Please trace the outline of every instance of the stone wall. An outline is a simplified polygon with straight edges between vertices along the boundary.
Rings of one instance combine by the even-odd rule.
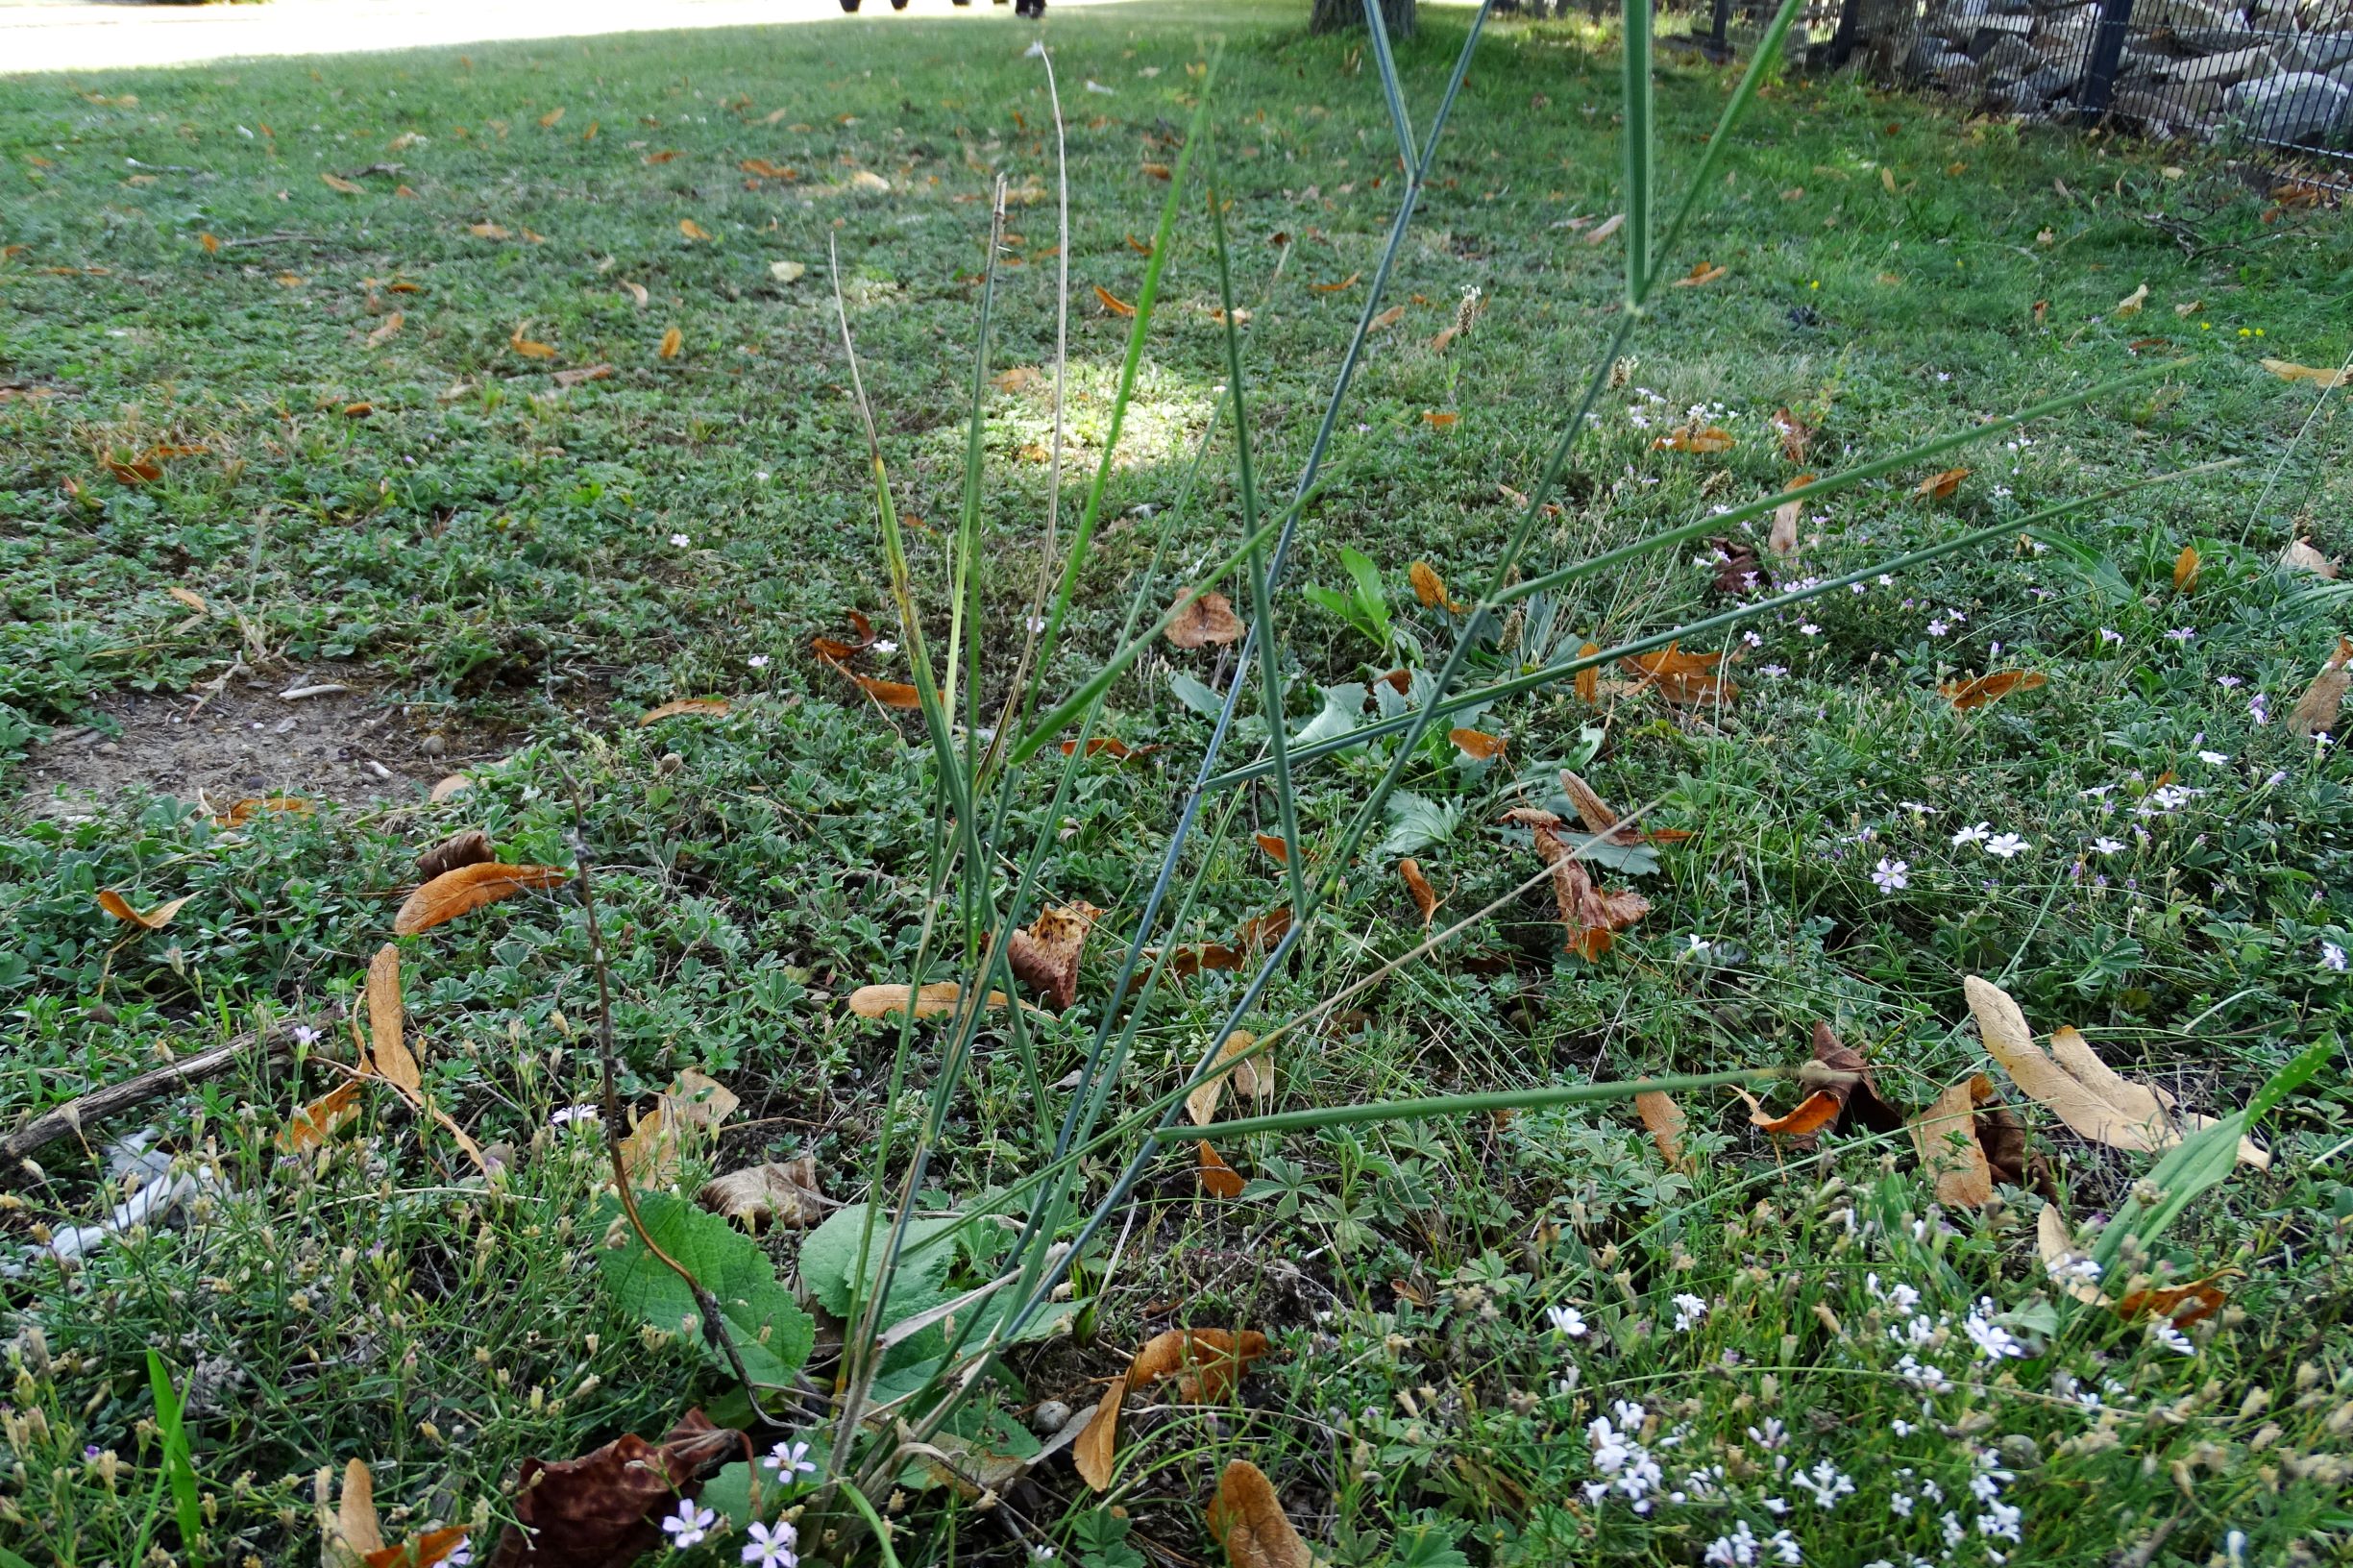
[[[2223,0],[2136,0],[2109,99],[2111,118],[2150,135],[2212,140],[2236,135],[2269,143],[2338,149],[2353,148],[2353,0],[2253,0],[2243,6]],[[1875,58],[1907,80],[1941,87],[1987,111],[2038,118],[2072,115],[2078,107],[2100,11],[2096,0],[1927,0],[1924,6],[1866,0],[1864,36]]]

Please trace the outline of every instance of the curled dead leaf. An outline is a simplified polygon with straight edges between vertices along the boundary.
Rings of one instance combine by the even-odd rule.
[[[681,329],[673,325],[664,331],[657,348],[657,355],[661,359],[668,360],[676,358],[682,351],[683,337]]]
[[[1309,285],[1312,291],[1320,293],[1335,293],[1344,291],[1354,287],[1360,278],[1360,273],[1353,273],[1344,279],[1336,282],[1313,283]]]
[[[1424,928],[1428,928],[1439,905],[1439,901],[1430,882],[1415,859],[1404,858],[1399,861],[1399,872],[1414,904]]]
[[[1229,1201],[1240,1198],[1247,1183],[1220,1158],[1209,1142],[1200,1140],[1197,1145],[1197,1174],[1200,1188],[1213,1197]]]
[[[919,1021],[953,1013],[963,992],[956,982],[931,982],[912,991],[905,984],[878,984],[857,988],[846,1001],[853,1015],[871,1019],[890,1017],[907,1010],[912,996],[914,1015]],[[992,1008],[1007,1005],[1005,992],[991,991],[986,1005]]]
[[[691,241],[709,241],[714,237],[693,219],[681,219],[678,224],[678,230],[682,236]]]
[[[551,344],[527,338],[525,334],[523,327],[518,326],[510,335],[510,348],[517,354],[527,358],[543,359],[555,357],[556,350]]]
[[[1953,494],[1962,480],[1968,477],[1971,470],[1965,467],[1957,467],[1938,473],[1922,481],[1916,488],[1916,493],[1933,499],[1946,499]]]
[[[399,947],[392,943],[381,945],[368,965],[365,998],[369,1019],[369,1045],[361,1065],[363,1071],[390,1082],[415,1104],[422,1088],[422,1069],[404,1039],[404,1015]]]
[[[1075,1005],[1079,964],[1088,932],[1103,912],[1088,902],[1081,901],[1042,911],[1027,930],[1014,932],[1008,943],[1007,955],[1010,968],[1017,979],[1048,998],[1059,1011]]]
[[[478,828],[454,833],[417,856],[416,864],[421,881],[429,881],[457,868],[487,862],[495,858],[486,833]]]
[[[2347,690],[2353,686],[2353,640],[2341,638],[2289,716],[2286,727],[2299,738],[2309,739],[2318,731],[2335,731]]]
[[[1449,739],[1455,747],[1472,760],[1482,762],[1492,761],[1504,754],[1507,744],[1503,738],[1475,729],[1458,727],[1449,731]]]
[[[1242,1459],[1230,1460],[1220,1477],[1216,1496],[1207,1511],[1209,1526],[1225,1549],[1232,1568],[1313,1568],[1313,1557],[1286,1514],[1270,1482],[1257,1467]]]
[[[2194,545],[2185,545],[2176,558],[2172,575],[2175,588],[2178,593],[2187,594],[2193,591],[2197,583],[2200,568],[2200,556]]]
[[[1955,709],[1966,710],[1988,705],[2016,691],[2039,689],[2047,683],[2047,676],[2040,672],[2006,670],[1969,679],[1945,682],[1938,687],[1939,692]]]
[[[2280,564],[2285,569],[2292,571],[2308,571],[2332,581],[2338,576],[2339,569],[2336,563],[2309,543],[2301,539],[2294,539],[2285,548],[2280,558]]]
[[[588,382],[608,379],[616,373],[615,367],[606,361],[596,364],[552,372],[551,379],[558,388],[569,388]]]
[[[1257,1099],[1271,1098],[1274,1087],[1272,1061],[1264,1057],[1236,1061],[1256,1046],[1257,1037],[1248,1031],[1234,1031],[1219,1046],[1213,1074],[1194,1087],[1185,1101],[1188,1114],[1196,1126],[1206,1126],[1215,1119],[1215,1115],[1229,1081],[1238,1095]]]
[[[1645,687],[1654,690],[1668,702],[1680,706],[1731,698],[1737,690],[1731,682],[1721,677],[1722,653],[1686,654],[1672,644],[1665,649],[1623,658],[1620,665],[1635,674]]]
[[[1415,560],[1409,568],[1409,580],[1419,603],[1426,608],[1442,608],[1451,613],[1460,613],[1464,606],[1453,599],[1439,574],[1426,561]]]
[[[1123,761],[1158,750],[1160,747],[1156,743],[1134,747],[1116,737],[1090,737],[1086,744],[1086,754],[1090,757],[1107,755],[1118,761]],[[1065,756],[1075,754],[1079,742],[1074,738],[1061,742],[1061,750]]]
[[[1226,596],[1217,593],[1189,594],[1171,606],[1171,616],[1165,633],[1169,642],[1180,649],[1193,649],[1229,644],[1240,638],[1245,628]]]
[[[395,935],[407,936],[428,930],[477,908],[525,892],[551,887],[566,880],[568,873],[555,868],[480,863],[455,869],[421,885],[403,904],[394,919]]]
[[[244,797],[235,801],[213,819],[215,825],[225,828],[239,827],[262,813],[308,815],[313,809],[310,802],[300,797],[284,796],[272,796],[257,797]]]
[[[505,1529],[488,1568],[612,1568],[630,1563],[663,1542],[655,1518],[673,1507],[678,1495],[694,1496],[702,1470],[743,1449],[742,1433],[715,1427],[699,1409],[691,1409],[658,1445],[628,1433],[576,1459],[551,1462],[534,1458],[522,1461],[511,1494],[516,1522]]]
[[[122,894],[110,889],[102,891],[95,895],[95,900],[102,909],[118,919],[149,931],[160,930],[171,922],[178,913],[194,895],[186,895],[159,904],[144,912],[135,909]]]
[[[1504,821],[1529,827],[1538,857],[1551,868],[1558,915],[1567,934],[1565,949],[1596,962],[1612,946],[1615,935],[1650,912],[1650,900],[1630,890],[1606,892],[1596,889],[1581,862],[1573,854],[1559,833],[1564,821],[1553,813],[1535,808],[1517,808],[1506,814]]]
[[[821,1222],[829,1206],[821,1189],[813,1155],[804,1154],[789,1162],[768,1162],[716,1177],[702,1187],[698,1197],[701,1206],[756,1230],[769,1223],[783,1229],[809,1229]]]
[[[1120,299],[1099,284],[1093,286],[1093,292],[1106,311],[1113,315],[1122,317],[1133,317],[1136,313],[1136,306]]]
[[[2308,382],[2324,389],[2353,385],[2353,370],[2312,367],[2273,358],[2265,358],[2261,362],[2264,369],[2284,380]]]
[[[1978,1136],[1975,1115],[1976,1104],[1993,1096],[1993,1084],[1984,1074],[1976,1074],[1949,1086],[1932,1105],[1910,1123],[1911,1136],[1924,1168],[1931,1174],[1936,1200],[1954,1207],[1979,1208],[1993,1200],[1994,1176]]]
[[[1783,405],[1771,418],[1771,422],[1780,436],[1783,454],[1791,463],[1803,463],[1812,439],[1817,432],[1816,429]]]
[[[296,1112],[275,1136],[275,1145],[282,1154],[301,1155],[313,1151],[356,1116],[364,1081],[356,1076],[346,1080],[330,1092]]]
[[[1261,849],[1281,865],[1288,865],[1287,845],[1280,836],[1262,832],[1254,833],[1255,840]]]
[[[2127,317],[2138,314],[2149,297],[2150,291],[2145,282],[2129,295],[2119,302],[2113,313],[2120,317]]]
[[[2052,1036],[2048,1054],[2035,1043],[2022,1011],[2006,992],[1973,974],[1964,978],[1965,992],[1988,1052],[2025,1094],[2053,1113],[2078,1135],[2128,1152],[2157,1152],[2180,1142],[2185,1135],[2210,1125],[2213,1118],[2178,1111],[2169,1093],[2123,1079],[2105,1065],[2073,1028],[2062,1028]],[[2249,1139],[2240,1139],[2239,1161],[2267,1170],[2271,1157]]]
[[[1574,677],[1575,689],[1580,699],[1588,703],[1598,700],[1599,674],[1598,666],[1588,665],[1577,672]],[[1579,660],[1591,659],[1601,651],[1598,644],[1585,640],[1581,646],[1578,655]]]
[[[649,1113],[638,1118],[621,1144],[622,1164],[633,1188],[666,1188],[676,1181],[690,1139],[711,1135],[741,1104],[739,1097],[717,1081],[692,1068],[681,1071]]]
[[[1736,444],[1734,437],[1720,427],[1702,424],[1694,419],[1654,441],[1655,449],[1697,453],[1715,453],[1731,450]]]
[[[368,347],[380,347],[401,331],[404,323],[404,313],[394,310],[378,327],[365,335]]]
[[[1587,245],[1599,245],[1616,233],[1626,222],[1626,214],[1621,213],[1613,215],[1586,233],[1582,237]]]
[[[1701,286],[1718,281],[1728,275],[1728,269],[1723,266],[1701,261],[1694,263],[1689,273],[1682,277],[1673,280],[1673,286],[1681,287]]]
[[[638,727],[644,728],[669,718],[689,714],[723,717],[731,711],[731,703],[725,698],[686,698],[673,700],[659,705],[646,713],[638,722]]]
[[[1685,1114],[1672,1096],[1662,1091],[1649,1090],[1634,1095],[1634,1105],[1637,1113],[1662,1157],[1671,1167],[1681,1167],[1686,1164],[1681,1139],[1687,1126]]]

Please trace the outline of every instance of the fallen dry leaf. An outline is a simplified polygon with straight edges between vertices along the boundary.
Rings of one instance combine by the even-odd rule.
[[[244,797],[235,801],[213,819],[215,825],[225,828],[240,827],[261,812],[309,815],[313,809],[309,801],[298,797],[282,796],[261,797]]]
[[[1425,411],[1422,417],[1424,422],[1433,428],[1441,429],[1450,428],[1458,422],[1459,416],[1458,412],[1432,410]]]
[[[2353,686],[2353,640],[2341,638],[2291,713],[2286,723],[2291,733],[2309,740],[2316,732],[2334,731],[2348,689]]]
[[[503,239],[511,237],[510,232],[499,224],[485,221],[469,225],[469,233],[477,237],[495,239]]]
[[[1181,599],[1173,608],[1165,635],[1173,646],[1189,649],[1230,644],[1242,636],[1245,627],[1223,594],[1207,593]]]
[[[681,329],[672,325],[664,333],[657,347],[657,355],[661,359],[668,360],[676,358],[682,351],[683,340]]]
[[[1775,509],[1768,538],[1768,548],[1777,554],[1789,554],[1795,551],[1798,544],[1798,526],[1803,511],[1803,501],[1793,499]]]
[[[1271,1099],[1274,1088],[1272,1062],[1264,1056],[1238,1062],[1234,1060],[1254,1047],[1258,1037],[1246,1031],[1235,1031],[1220,1044],[1213,1074],[1189,1091],[1185,1102],[1188,1113],[1195,1126],[1206,1126],[1215,1119],[1215,1115],[1230,1080],[1238,1096],[1259,1099]]]
[[[1216,1496],[1207,1511],[1209,1526],[1225,1549],[1232,1568],[1314,1568],[1314,1558],[1285,1513],[1271,1483],[1260,1470],[1246,1460],[1230,1460],[1220,1477]]]
[[[833,666],[856,684],[880,705],[894,709],[910,710],[920,709],[921,696],[918,689],[911,684],[857,674],[837,661]]]
[[[149,931],[160,930],[170,923],[179,911],[194,895],[186,895],[157,905],[145,912],[136,911],[120,893],[110,889],[96,894],[96,901],[101,908],[118,919]]]
[[[2144,282],[2129,295],[2119,302],[2114,310],[2115,314],[2120,317],[2128,317],[2138,314],[2149,297],[2150,290]]]
[[[2308,381],[2323,389],[2353,385],[2353,370],[2318,368],[2272,358],[2265,358],[2260,362],[2266,370],[2282,379],[2293,381]]]
[[[1979,1101],[1991,1098],[1994,1086],[1984,1074],[1976,1074],[1949,1086],[1934,1103],[1910,1123],[1911,1137],[1924,1167],[1931,1173],[1935,1197],[1940,1203],[1975,1209],[1993,1201],[1994,1176],[1977,1134],[1975,1108]]]
[[[2047,676],[2040,672],[2006,670],[1965,680],[1949,681],[1939,685],[1938,692],[1957,709],[1967,710],[1989,705],[2015,691],[2039,689],[2047,684]]]
[[[1174,1392],[1180,1402],[1189,1404],[1213,1403],[1224,1399],[1250,1362],[1267,1354],[1271,1344],[1263,1334],[1246,1329],[1237,1334],[1219,1328],[1164,1331],[1145,1343],[1134,1356],[1124,1380],[1130,1391],[1140,1392],[1164,1380],[1174,1378]]]
[[[1702,261],[1695,262],[1690,272],[1685,276],[1673,280],[1673,286],[1685,287],[1703,285],[1718,281],[1728,274],[1726,267]]]
[[[601,362],[590,366],[562,370],[551,373],[551,380],[558,388],[568,388],[588,382],[608,379],[615,374],[615,367],[609,363]]]
[[[1563,792],[1577,810],[1581,821],[1588,832],[1605,837],[1614,843],[1630,845],[1641,841],[1640,832],[1622,819],[1580,774],[1563,768],[1558,775]]]
[[[1442,608],[1451,613],[1460,613],[1464,606],[1453,599],[1437,572],[1426,562],[1417,560],[1409,566],[1407,576],[1419,603],[1426,608]]]
[[[1552,868],[1557,912],[1567,933],[1566,949],[1597,962],[1613,944],[1615,935],[1650,912],[1650,900],[1630,890],[1604,892],[1596,889],[1583,866],[1558,835],[1564,821],[1551,812],[1535,808],[1516,808],[1505,815],[1504,821],[1531,827],[1534,847],[1540,859]]]
[[[1247,1185],[1216,1153],[1210,1143],[1202,1141],[1197,1144],[1198,1166],[1197,1172],[1200,1188],[1213,1197],[1230,1201],[1240,1197]]]
[[[1599,666],[1589,665],[1577,672],[1574,677],[1574,687],[1580,699],[1588,703],[1597,702],[1599,693]],[[1577,656],[1581,660],[1591,659],[1602,650],[1597,643],[1586,641],[1581,644]]]
[[[454,833],[420,854],[416,862],[420,881],[429,881],[461,867],[491,861],[495,858],[486,833],[478,828]]]
[[[2291,541],[2282,552],[2280,563],[2283,568],[2292,571],[2307,571],[2333,581],[2339,575],[2338,565],[2306,541],[2296,538]]]
[[[1331,282],[1312,283],[1309,285],[1312,291],[1323,293],[1336,293],[1354,287],[1360,278],[1360,273],[1353,273],[1344,279]]]
[[[1771,422],[1780,435],[1784,456],[1792,463],[1802,463],[1817,429],[1784,406],[1773,414]]]
[[[809,1229],[822,1221],[828,1205],[821,1192],[813,1155],[804,1154],[789,1162],[769,1162],[716,1177],[702,1187],[698,1199],[704,1208],[740,1222],[754,1231],[769,1223],[784,1229]]]
[[[455,869],[422,885],[404,901],[395,916],[394,934],[405,936],[428,930],[477,908],[524,892],[551,887],[565,880],[568,873],[555,868],[481,863]]]
[[[2036,1045],[2021,1010],[2007,992],[1975,975],[1965,976],[1965,992],[1988,1051],[2024,1093],[2058,1115],[2073,1132],[2109,1146],[2132,1152],[2157,1152],[2180,1142],[2185,1134],[2210,1125],[2212,1118],[2177,1111],[2169,1093],[2122,1079],[2108,1067],[2073,1028],[2062,1028],[2052,1036],[2049,1054]],[[2259,1169],[2268,1169],[2271,1157],[2249,1139],[2241,1139],[2238,1159]]]
[[[1612,236],[1621,229],[1626,221],[1626,214],[1620,213],[1613,215],[1585,233],[1582,238],[1589,245],[1599,245]]]
[[[534,1458],[523,1460],[510,1495],[517,1523],[504,1530],[488,1568],[622,1568],[663,1543],[655,1518],[673,1508],[679,1495],[695,1495],[702,1469],[743,1450],[742,1433],[715,1427],[699,1409],[691,1409],[658,1446],[628,1433],[576,1459],[552,1462]]]
[[[638,722],[638,727],[644,728],[669,718],[689,714],[724,717],[732,710],[728,699],[715,698],[685,698],[663,703],[646,713]]]
[[[2094,1283],[2089,1253],[2077,1244],[2071,1227],[2055,1202],[2047,1201],[2037,1220],[2037,1251],[2051,1279],[2071,1297],[2087,1305],[2110,1307],[2127,1320],[2152,1315],[2167,1318],[2178,1327],[2190,1325],[2222,1309],[2228,1299],[2220,1282],[2242,1276],[2237,1269],[2224,1269],[2194,1282],[2132,1290],[2120,1300],[2111,1298]]]
[[[357,1077],[347,1079],[327,1094],[297,1112],[276,1135],[275,1145],[282,1153],[300,1155],[311,1152],[357,1115],[357,1102],[365,1082]]]
[[[369,1017],[369,1044],[362,1063],[363,1071],[390,1082],[413,1102],[422,1094],[422,1070],[404,1037],[404,1014],[400,967],[400,951],[396,943],[384,943],[369,962],[364,994]]]
[[[1288,852],[1287,844],[1280,836],[1259,832],[1254,834],[1255,841],[1262,849],[1281,865],[1288,865]]]
[[[439,803],[472,788],[472,780],[464,773],[453,773],[437,780],[429,793],[429,799],[434,803]]]
[[[1946,499],[1953,494],[1961,481],[1969,476],[1971,470],[1965,467],[1958,467],[1936,474],[1922,481],[1916,488],[1916,493],[1934,499]]]
[[[1381,331],[1396,325],[1404,316],[1407,308],[1403,306],[1395,306],[1382,312],[1375,317],[1370,325],[1370,331]]]
[[[931,982],[912,991],[905,984],[878,984],[857,988],[846,1001],[854,1015],[870,1019],[887,1017],[907,1010],[912,996],[914,1015],[919,1021],[953,1013],[963,992],[956,982]],[[986,1005],[993,1008],[1008,1004],[1005,992],[991,991]]]
[[[373,1478],[367,1463],[354,1457],[345,1465],[335,1510],[331,1517],[321,1511],[323,1568],[346,1568],[383,1547],[378,1511],[373,1501]],[[319,1485],[323,1488],[328,1471],[320,1471]]]
[[[644,308],[650,302],[650,292],[642,284],[625,280],[620,286],[630,295],[637,307]]]
[[[355,182],[325,172],[321,172],[320,180],[331,189],[347,194],[364,194],[365,187]]]
[[[1399,872],[1415,906],[1424,929],[1428,928],[1439,905],[1439,901],[1430,882],[1415,859],[1404,858],[1399,861]]]
[[[471,1532],[466,1527],[446,1527],[419,1534],[400,1543],[363,1554],[360,1559],[365,1568],[435,1568],[448,1561],[458,1547],[469,1540]]]
[[[676,1181],[688,1138],[711,1134],[740,1106],[740,1098],[720,1083],[691,1068],[681,1070],[670,1087],[661,1092],[653,1109],[638,1120],[621,1144],[622,1165],[635,1187],[665,1188]]]
[[[1476,729],[1458,727],[1449,730],[1449,738],[1453,745],[1472,760],[1483,762],[1491,761],[1503,755],[1507,744],[1503,738]]]
[[[710,241],[713,236],[699,225],[691,219],[681,219],[678,224],[678,231],[689,241]]]
[[[1007,955],[1011,970],[1021,981],[1049,999],[1059,1011],[1075,1005],[1079,963],[1088,932],[1103,912],[1084,900],[1067,905],[1042,910],[1028,929],[1015,932],[1008,941]]]
[[[1702,424],[1694,420],[1656,439],[1654,444],[1656,449],[1700,453],[1715,453],[1730,450],[1736,445],[1734,437],[1720,427]]]
[[[1099,284],[1093,286],[1093,292],[1104,308],[1113,315],[1123,317],[1133,317],[1136,313],[1136,306],[1120,299]]]
[[[1681,1139],[1687,1126],[1687,1118],[1679,1104],[1664,1091],[1649,1090],[1634,1095],[1634,1105],[1638,1115],[1660,1153],[1670,1166],[1680,1167],[1686,1163]]]
[[[555,347],[548,343],[527,338],[524,333],[523,327],[519,325],[510,335],[510,348],[517,354],[525,357],[538,359],[552,358],[556,353]]]
[[[2185,545],[2176,559],[2173,570],[2173,582],[2178,593],[2187,594],[2194,590],[2198,579],[2200,568],[2200,557],[2194,545]]]
[[[404,313],[396,310],[390,314],[374,330],[367,334],[365,341],[369,347],[380,347],[400,331],[404,322]]]
[[[1621,665],[1638,676],[1644,686],[1656,690],[1669,703],[1688,705],[1722,698],[1729,699],[1737,689],[1718,673],[1724,656],[1720,653],[1687,654],[1672,644],[1665,649],[1623,658]]]
[[[1123,761],[1158,750],[1160,747],[1156,743],[1134,747],[1116,737],[1090,737],[1086,744],[1086,754],[1090,757],[1105,755]],[[1061,751],[1066,756],[1074,754],[1078,747],[1078,741],[1074,738],[1061,742]]]

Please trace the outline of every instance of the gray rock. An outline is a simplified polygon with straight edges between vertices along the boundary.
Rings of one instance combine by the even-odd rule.
[[[2267,48],[2259,46],[2180,61],[2166,73],[2168,80],[2185,84],[2210,84],[2225,86],[2278,74],[2279,64]]]
[[[2308,72],[2289,72],[2240,85],[2231,92],[2231,105],[2248,134],[2264,140],[2296,141],[2322,136],[2353,124],[2353,89],[2321,74]]]
[[[2013,35],[2002,35],[1987,52],[1977,59],[1983,81],[1990,84],[2006,85],[2042,66],[2043,59],[2022,37]]]
[[[1968,51],[1973,57],[1982,59],[2001,38],[2013,37],[2022,39],[2030,35],[2034,27],[2033,18],[2025,16],[1995,15],[1981,19],[1971,36]]]
[[[2339,66],[2353,62],[2353,33],[2310,34],[2282,44],[2275,44],[2274,51],[2284,67],[2290,70],[2327,73]]]

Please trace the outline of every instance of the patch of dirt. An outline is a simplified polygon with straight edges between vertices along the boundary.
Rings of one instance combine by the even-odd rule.
[[[100,705],[106,724],[61,730],[34,748],[24,772],[22,809],[60,820],[87,816],[135,785],[219,809],[242,797],[282,794],[349,806],[420,801],[437,778],[502,753],[432,710],[382,703],[354,669],[315,666],[268,677],[241,675],[198,710],[199,694],[122,694]],[[291,698],[281,694],[324,686],[345,688]]]

